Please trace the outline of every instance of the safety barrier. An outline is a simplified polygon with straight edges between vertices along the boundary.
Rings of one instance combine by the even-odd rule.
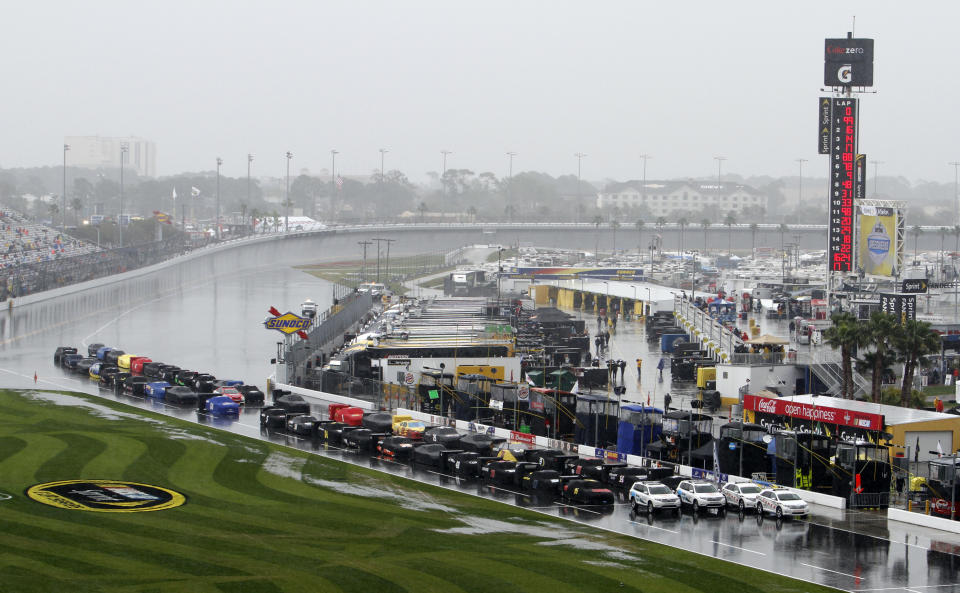
[[[918,525],[934,529],[960,534],[960,521],[952,521],[947,518],[943,518],[895,508],[887,508],[887,518],[890,520],[914,525]]]

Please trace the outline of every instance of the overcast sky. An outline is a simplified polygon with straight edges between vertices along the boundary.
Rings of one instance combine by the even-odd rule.
[[[960,160],[956,58],[960,53],[960,2],[834,2],[472,1],[213,2],[43,1],[6,2],[0,47],[3,57],[3,107],[0,111],[0,167],[59,164],[64,135],[138,135],[157,142],[159,174],[212,169],[220,155],[227,175],[246,175],[246,153],[255,154],[254,175],[283,175],[285,151],[294,152],[293,170],[329,168],[331,147],[338,149],[337,170],[365,174],[380,166],[378,148],[387,148],[386,169],[401,169],[416,181],[441,168],[441,149],[449,149],[448,167],[507,174],[507,151],[516,151],[514,170],[539,170],[555,175],[576,173],[576,152],[582,152],[585,179],[640,178],[641,153],[649,153],[648,178],[715,175],[715,155],[727,156],[723,171],[747,175],[794,175],[798,158],[806,158],[805,175],[817,175],[827,164],[816,152],[816,99],[821,95],[824,37],[844,37],[856,14],[856,36],[876,39],[875,91],[861,99],[861,151],[882,162],[880,175],[901,175],[913,180],[953,181],[951,161]]]

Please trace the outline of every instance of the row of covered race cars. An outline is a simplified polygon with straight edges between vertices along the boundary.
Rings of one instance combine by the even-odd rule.
[[[751,482],[731,482],[720,488],[712,482],[676,475],[674,467],[641,467],[595,457],[583,457],[555,449],[534,448],[484,433],[463,434],[453,427],[433,426],[406,415],[394,415],[384,412],[369,412],[344,404],[329,404],[324,419],[312,414],[310,404],[296,393],[276,392],[273,405],[260,409],[260,425],[265,432],[281,432],[328,446],[368,453],[381,458],[431,470],[461,480],[474,480],[512,492],[539,497],[559,498],[563,503],[591,506],[596,511],[612,511],[617,500],[629,503],[632,512],[654,514],[667,511],[679,516],[682,509],[690,509],[696,516],[705,513],[724,515],[728,506],[743,512],[769,513],[779,519],[807,515],[808,506],[792,490]]]
[[[54,354],[54,364],[69,372],[87,376],[98,383],[100,389],[113,391],[118,395],[124,394],[149,397],[171,405],[184,406],[196,405],[197,409],[216,415],[239,414],[240,406],[247,405],[261,406],[264,402],[264,393],[253,385],[246,385],[243,381],[218,379],[211,374],[183,369],[178,366],[155,361],[148,357],[127,353],[120,349],[96,343],[87,346],[85,355],[72,346],[62,346],[57,348]]]

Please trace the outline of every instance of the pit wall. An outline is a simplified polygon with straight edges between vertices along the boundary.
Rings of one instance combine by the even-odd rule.
[[[922,526],[939,530],[960,534],[960,521],[952,521],[946,518],[942,518],[926,514],[893,508],[887,510],[887,519],[899,522]]]

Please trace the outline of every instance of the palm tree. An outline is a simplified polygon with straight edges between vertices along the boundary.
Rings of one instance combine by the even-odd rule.
[[[732,228],[735,223],[736,225],[736,218],[734,213],[731,211],[726,214],[724,219],[724,223],[728,228],[728,254],[732,253]]]
[[[422,223],[424,222],[425,214],[427,207],[426,203],[422,200],[417,208],[420,216],[420,222]]]
[[[853,379],[853,360],[860,346],[862,346],[866,336],[862,326],[854,315],[845,312],[835,314],[831,317],[833,325],[824,332],[824,338],[827,344],[835,348],[839,348],[841,356],[841,398],[852,398],[854,386]]]
[[[255,228],[257,219],[261,217],[261,213],[258,208],[253,208],[250,213],[252,231],[255,232]]]
[[[685,217],[681,217],[677,223],[679,227],[680,231],[679,244],[679,254],[682,260],[683,255],[683,251],[684,235],[685,228],[689,223]]]
[[[758,228],[758,223],[750,223],[751,239],[751,252],[755,251],[755,243],[756,235]]]
[[[914,259],[917,260],[918,254],[918,240],[920,235],[923,231],[922,226],[916,225],[911,229],[914,235],[915,243],[915,254]]]
[[[642,259],[642,231],[645,223],[642,219],[638,219],[635,223],[635,227],[638,232],[638,258]]]
[[[663,231],[664,227],[667,222],[666,218],[662,216],[657,218],[656,223],[658,234],[660,238],[657,243],[658,243],[658,258],[662,253],[662,249],[663,243],[662,239]]]
[[[904,365],[903,382],[901,388],[901,406],[908,407],[911,400],[913,377],[917,366],[923,366],[927,364],[926,356],[940,351],[941,343],[940,337],[931,327],[931,323],[908,319],[903,326],[901,331],[896,335],[894,345]]]
[[[703,218],[700,223],[703,229],[704,233],[704,252],[706,253],[707,249],[708,237],[708,230],[711,225],[711,221],[707,218]]]
[[[613,231],[613,253],[616,254],[616,233],[617,229],[621,226],[617,220],[613,220],[610,224]]]
[[[874,403],[879,403],[882,378],[885,371],[895,360],[893,345],[898,339],[903,330],[896,316],[892,314],[876,311],[871,316],[864,329],[866,333],[867,343],[873,347],[873,351],[863,357],[864,362],[866,367],[872,369],[871,386],[871,398]]]

